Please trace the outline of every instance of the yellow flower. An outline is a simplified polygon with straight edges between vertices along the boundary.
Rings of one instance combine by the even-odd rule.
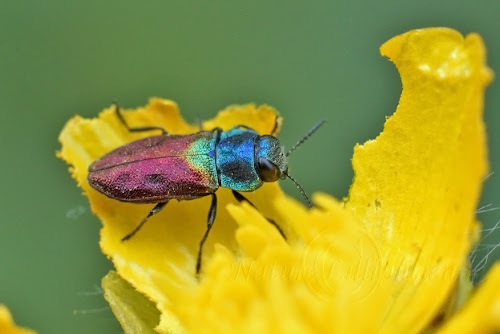
[[[5,305],[0,304],[0,333],[5,334],[34,334],[35,332],[29,329],[18,327],[14,322],[11,314],[8,309]]]
[[[417,333],[428,330],[443,333],[488,333],[500,329],[500,264],[494,265],[481,286],[467,300],[467,256],[479,236],[479,225],[475,219],[475,210],[487,167],[485,132],[482,117],[484,87],[491,81],[492,74],[485,64],[485,51],[480,37],[474,33],[465,37],[450,29],[436,28],[412,31],[389,40],[381,48],[381,52],[393,61],[401,74],[403,92],[396,112],[387,120],[383,131],[377,138],[355,148],[353,162],[355,177],[347,199],[341,202],[325,194],[314,194],[316,206],[312,211],[282,192],[277,184],[268,184],[248,196],[260,211],[244,203],[237,203],[226,188],[218,190],[219,206],[216,222],[204,249],[203,266],[199,281],[194,272],[198,244],[204,232],[210,198],[171,203],[128,242],[119,241],[148,213],[152,206],[122,203],[108,198],[91,189],[86,180],[87,168],[92,161],[114,148],[151,133],[130,134],[117,119],[111,108],[103,111],[97,119],[85,120],[77,116],[68,122],[60,136],[63,145],[60,156],[73,166],[71,171],[89,199],[92,209],[102,220],[101,248],[112,260],[120,276],[155,303],[161,314],[156,331],[163,333],[390,333]],[[176,135],[197,132],[197,126],[185,124],[172,101],[152,99],[147,107],[125,112],[128,123],[136,126],[157,125]],[[202,123],[205,129],[220,127],[226,130],[237,124],[245,124],[262,134],[271,132],[276,114],[269,106],[230,106],[212,120]],[[104,282],[114,311],[122,315],[124,327],[137,320],[123,320],[125,304],[118,303],[110,283],[115,277]],[[280,224],[287,236],[286,242],[264,217],[270,217]]]

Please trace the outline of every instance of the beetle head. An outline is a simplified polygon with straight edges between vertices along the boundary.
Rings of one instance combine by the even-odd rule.
[[[281,178],[285,178],[288,170],[287,160],[286,155],[279,141],[276,137],[269,135],[258,136],[255,154],[255,163],[260,179],[265,182],[274,182]]]
[[[308,207],[312,207],[312,203],[304,190],[301,186],[288,172],[287,157],[296,149],[301,145],[321,126],[326,122],[324,120],[319,122],[310,129],[308,133],[304,136],[286,153],[276,137],[268,135],[261,136],[257,138],[257,143],[255,146],[255,166],[258,172],[260,179],[265,182],[274,182],[281,178],[288,178],[294,183],[305,199]]]

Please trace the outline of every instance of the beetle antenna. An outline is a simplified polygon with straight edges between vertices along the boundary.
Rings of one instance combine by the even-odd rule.
[[[284,175],[290,179],[295,185],[298,189],[304,198],[306,202],[308,207],[312,209],[313,205],[310,199],[303,188],[302,187],[297,181],[297,180],[287,173],[284,173]]]
[[[300,139],[286,154],[286,156],[288,156],[296,149],[302,144],[316,131],[327,121],[324,120],[322,120],[319,122],[310,129],[309,132]]]

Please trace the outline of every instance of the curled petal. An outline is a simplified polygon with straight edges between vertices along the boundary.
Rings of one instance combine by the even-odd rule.
[[[482,117],[485,86],[491,81],[492,75],[485,63],[485,50],[481,39],[476,33],[464,37],[454,30],[442,28],[411,31],[390,40],[381,47],[381,53],[389,57],[400,71],[403,91],[395,114],[386,121],[383,132],[375,139],[355,148],[353,159],[355,178],[345,207],[358,217],[369,232],[380,244],[384,266],[382,280],[393,280],[391,301],[385,311],[384,330],[402,332],[423,328],[434,316],[449,296],[466,261],[476,232],[475,213],[483,179],[487,172],[486,140]]]

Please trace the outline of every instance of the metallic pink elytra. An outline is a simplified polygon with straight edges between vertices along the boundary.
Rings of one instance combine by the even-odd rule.
[[[219,187],[217,177],[215,161],[211,155],[215,148],[214,132],[204,131],[193,134],[185,135],[155,136],[141,139],[120,147],[110,152],[93,163],[89,168],[88,181],[92,187],[109,197],[123,201],[139,203],[155,203],[173,198],[180,199],[192,199],[201,197],[212,193]]]

